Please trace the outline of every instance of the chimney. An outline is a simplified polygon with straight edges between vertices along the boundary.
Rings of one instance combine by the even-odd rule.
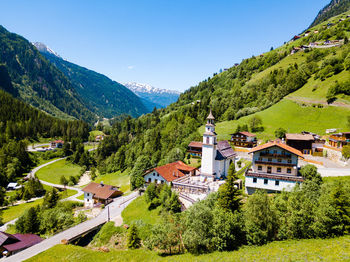
[[[102,180],[100,183],[101,188],[102,187],[104,186],[104,185]]]

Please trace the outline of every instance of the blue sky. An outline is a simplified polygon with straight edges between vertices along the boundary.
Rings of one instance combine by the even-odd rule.
[[[271,46],[276,47],[308,27],[320,9],[331,0],[295,0],[291,1],[273,0],[233,0],[229,1],[219,0],[214,1],[202,0],[167,0],[121,1],[71,0],[43,1],[12,0],[0,2],[0,23],[10,31],[20,34],[29,40],[43,42],[69,61],[106,75],[115,81],[122,82],[132,81],[151,84],[156,87],[183,91],[212,75],[221,68],[229,67],[243,59],[269,50]]]

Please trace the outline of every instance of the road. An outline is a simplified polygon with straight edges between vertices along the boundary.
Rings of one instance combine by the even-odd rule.
[[[344,176],[350,176],[350,169],[348,168],[318,168],[318,172],[320,173],[322,177],[327,177]]]
[[[78,235],[82,234],[90,229],[95,227],[106,222],[108,218],[108,209],[109,207],[110,221],[121,215],[121,213],[125,208],[129,204],[136,198],[139,196],[139,192],[132,192],[129,196],[117,198],[115,201],[105,207],[105,208],[99,215],[92,219],[84,222],[46,239],[39,243],[7,258],[0,259],[0,261],[13,262],[23,261],[32,257],[56,245],[61,243],[61,241],[65,239],[68,240],[73,238]]]

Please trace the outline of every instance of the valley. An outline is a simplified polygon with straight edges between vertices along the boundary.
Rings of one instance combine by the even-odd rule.
[[[309,27],[297,34],[291,34],[282,45],[249,57],[216,72],[182,92],[157,88],[145,83],[169,83],[161,87],[173,88],[192,73],[176,74],[175,66],[187,68],[189,49],[182,54],[171,43],[177,37],[167,39],[164,30],[164,43],[151,44],[147,35],[154,26],[146,18],[138,26],[149,25],[134,42],[135,35],[123,38],[125,33],[131,33],[125,23],[104,25],[110,31],[96,30],[102,19],[81,29],[82,36],[88,32],[90,38],[76,49],[72,61],[81,61],[81,65],[70,62],[43,43],[32,42],[0,25],[0,240],[0,261],[149,261],[192,261],[233,260],[252,261],[310,260],[349,261],[350,200],[350,0],[332,0],[318,14]],[[217,64],[212,55],[197,45],[196,50],[208,53],[207,62],[198,63],[198,68],[192,67],[193,73],[203,70],[205,63]],[[100,52],[80,60],[76,58],[97,44]],[[84,67],[91,59],[97,62],[90,68],[104,68],[105,75]],[[229,36],[226,24],[221,22],[217,37]],[[122,19],[114,14],[105,20]],[[155,67],[163,57],[163,68]],[[224,37],[220,42],[224,50],[226,44]],[[77,46],[73,42],[64,48]],[[182,57],[183,61],[175,60],[176,56]]]

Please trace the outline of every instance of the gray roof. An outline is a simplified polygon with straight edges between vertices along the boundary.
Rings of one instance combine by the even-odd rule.
[[[213,115],[211,109],[210,112],[207,118],[207,119],[211,119],[214,120],[215,119]]]
[[[227,140],[223,140],[225,141],[218,141],[217,146],[217,153],[216,160],[221,160],[234,157],[236,154],[232,148]]]

